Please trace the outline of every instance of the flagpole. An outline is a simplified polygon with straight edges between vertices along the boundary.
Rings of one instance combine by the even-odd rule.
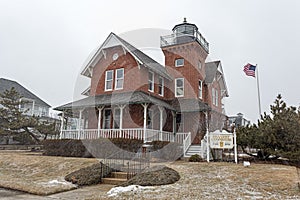
[[[257,85],[258,97],[259,111],[259,120],[261,116],[261,107],[260,92],[259,83],[258,68],[256,63],[256,75]]]

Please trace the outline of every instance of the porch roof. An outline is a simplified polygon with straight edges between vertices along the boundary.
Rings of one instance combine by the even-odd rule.
[[[176,109],[166,102],[153,96],[152,96],[141,91],[136,91],[134,92],[116,93],[99,95],[95,96],[90,96],[86,98],[66,104],[58,107],[54,108],[54,110],[63,111],[67,110],[78,109],[96,107],[104,106],[117,105],[140,104],[147,103],[151,103],[156,105],[165,107],[166,108],[171,110],[175,110]]]
[[[207,104],[198,99],[188,99],[176,98],[178,99],[174,99],[171,103],[173,107],[178,111],[176,112],[195,112],[210,111],[211,109],[209,105]]]

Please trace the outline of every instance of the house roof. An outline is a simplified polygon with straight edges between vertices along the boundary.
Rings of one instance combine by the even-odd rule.
[[[205,79],[205,83],[210,84],[208,83],[212,83],[216,75],[218,68],[219,63],[220,65],[220,61],[213,61],[215,62],[211,62],[205,63],[205,71],[206,75]]]
[[[178,99],[174,99],[171,103],[171,105],[175,108],[177,112],[197,112],[206,111],[210,111],[211,109],[207,104],[203,102],[199,99],[190,99],[176,98]]]
[[[51,107],[51,106],[35,95],[27,89],[18,83],[18,82],[2,78],[0,78],[0,93],[2,93],[7,90],[10,90],[13,86],[17,92],[23,97],[29,99],[34,100],[36,104],[47,107]]]
[[[214,80],[217,80],[219,83],[222,91],[222,95],[223,97],[227,97],[229,96],[228,93],[227,85],[226,84],[224,75],[221,63],[221,61],[215,61],[211,62],[205,63],[205,70],[206,76],[204,81],[206,84],[210,84],[213,83]]]
[[[97,50],[90,55],[87,61],[84,65],[84,69],[81,74],[90,77],[90,73],[88,71],[95,66],[101,56],[103,56],[103,52],[102,51],[106,48],[112,47],[113,46],[122,45],[128,52],[132,54],[137,61],[138,62],[143,66],[166,78],[172,81],[172,77],[169,75],[164,66],[163,66],[153,59],[132,45],[114,33],[110,33],[106,40],[105,40],[101,46],[97,48]]]
[[[80,109],[90,107],[107,106],[114,105],[131,104],[135,104],[152,103],[156,105],[162,106],[168,109],[173,110],[175,109],[172,106],[166,102],[162,100],[145,93],[141,91],[136,91],[134,92],[114,93],[94,96],[90,96],[86,98],[66,104],[55,108],[54,110],[62,111],[67,110],[76,109]]]

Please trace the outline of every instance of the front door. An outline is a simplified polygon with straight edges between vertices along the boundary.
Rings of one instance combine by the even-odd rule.
[[[104,109],[104,114],[103,112],[104,117],[103,120],[104,118],[103,123],[103,128],[106,129],[110,129],[111,127],[111,109]]]

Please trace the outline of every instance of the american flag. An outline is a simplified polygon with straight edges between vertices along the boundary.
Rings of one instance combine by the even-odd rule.
[[[244,66],[244,70],[243,70],[247,76],[250,76],[255,77],[255,74],[256,66],[253,65],[248,63],[249,64],[247,64]]]

